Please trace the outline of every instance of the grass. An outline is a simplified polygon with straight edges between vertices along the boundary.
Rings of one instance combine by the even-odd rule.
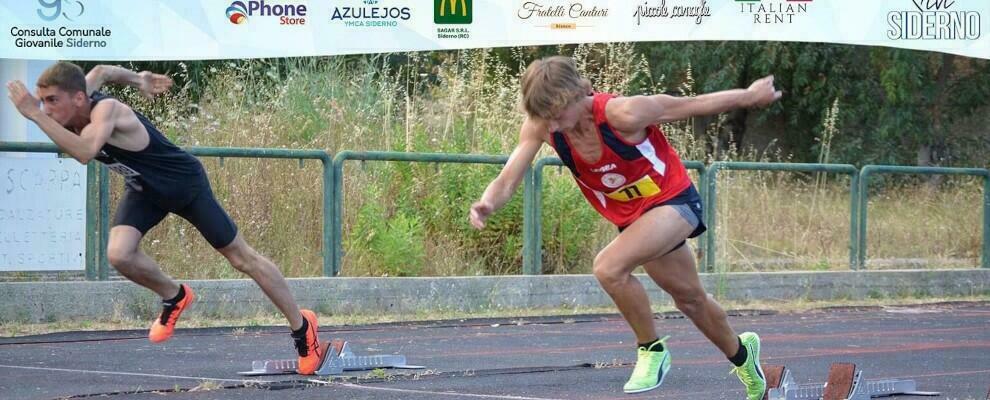
[[[360,325],[382,323],[477,319],[482,318],[503,318],[510,319],[506,324],[521,325],[527,323],[525,318],[551,316],[561,317],[564,323],[574,323],[573,316],[593,314],[617,314],[614,307],[574,307],[568,308],[524,309],[498,310],[470,313],[451,311],[436,311],[413,313],[401,315],[372,314],[352,315],[320,315],[321,326]],[[882,296],[860,300],[813,301],[798,299],[783,301],[719,301],[725,310],[768,310],[783,313],[803,313],[831,307],[876,307],[921,305],[945,302],[990,302],[990,295],[952,297]],[[21,323],[0,323],[0,337],[12,337],[74,331],[139,330],[147,329],[148,321],[129,319],[109,319],[97,321],[61,321],[50,323],[27,324]],[[216,318],[189,318],[183,320],[183,328],[234,327],[229,334],[236,336],[246,335],[246,327],[275,326],[285,326],[285,320],[281,315],[260,314],[247,318],[230,319]],[[653,307],[656,313],[677,311],[673,306]]]
[[[268,60],[249,60],[207,70],[205,95],[195,103],[183,87],[151,102],[124,90],[116,94],[146,113],[178,144],[188,146],[275,147],[327,150],[366,150],[506,154],[514,147],[522,117],[516,105],[520,73],[485,49],[438,53],[294,59],[280,69]],[[447,276],[521,273],[522,201],[518,195],[480,233],[467,226],[467,210],[499,170],[497,166],[437,165],[373,162],[347,164],[344,190],[344,276]],[[720,179],[718,258],[725,271],[778,270],[833,270],[846,268],[849,231],[847,179],[773,173],[725,172]],[[321,275],[322,190],[320,164],[311,160],[300,167],[295,160],[205,159],[216,194],[250,244],[277,263],[287,277]],[[897,177],[871,189],[869,257],[926,259],[925,266],[976,266],[979,252],[979,185],[970,180],[952,178],[935,191]],[[617,233],[585,203],[568,172],[547,168],[543,199],[544,273],[587,273],[598,250]],[[695,93],[690,69],[679,78],[651,77],[647,60],[628,44],[580,45],[572,50],[580,68],[599,90],[631,94],[664,92],[669,88],[687,94]],[[172,215],[146,237],[142,248],[170,274],[182,280],[239,277],[188,223]],[[727,130],[723,120],[717,119],[699,132],[690,121],[665,125],[663,130],[685,160],[790,161],[772,145],[764,149],[710,149],[719,133]],[[828,162],[829,144],[842,140],[839,102],[821,105],[827,109],[820,161]],[[439,68],[432,69],[426,58],[442,58]],[[523,49],[515,49],[512,57],[529,60]],[[121,182],[115,178],[113,196],[119,196]],[[539,156],[553,155],[546,145]]]

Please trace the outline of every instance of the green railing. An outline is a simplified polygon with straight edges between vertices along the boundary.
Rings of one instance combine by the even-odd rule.
[[[717,182],[719,170],[764,171],[813,172],[838,173],[851,175],[850,194],[850,236],[849,253],[850,267],[854,269],[857,252],[856,241],[857,201],[859,189],[859,172],[854,166],[845,164],[818,164],[784,163],[732,162],[714,162],[708,168],[707,178],[705,182],[707,194],[705,216],[708,229],[707,233],[706,246],[704,250],[704,271],[709,272],[715,271],[716,252],[717,208]]]
[[[363,152],[346,150],[337,154],[333,159],[333,206],[331,210],[333,231],[332,256],[331,265],[328,275],[325,270],[325,276],[336,276],[341,271],[343,252],[342,246],[343,232],[343,171],[344,163],[349,160],[370,161],[391,161],[441,163],[499,164],[506,164],[508,156],[464,154],[389,152],[371,151]],[[465,220],[468,214],[465,209]]]
[[[875,174],[908,174],[931,175],[958,175],[983,177],[984,182],[983,199],[983,218],[982,229],[983,233],[981,263],[981,268],[990,268],[990,170],[974,168],[911,167],[904,166],[868,165],[863,167],[861,173],[861,187],[859,201],[859,213],[858,234],[854,238],[858,237],[859,256],[855,265],[862,269],[865,265],[867,249],[867,222],[869,187],[869,178]]]
[[[524,193],[524,225],[523,273],[531,275],[541,274],[542,270],[542,201],[543,169],[547,166],[563,166],[562,161],[556,157],[547,157],[537,160],[525,182]],[[682,161],[685,168],[699,171],[699,181],[704,182],[706,175],[706,166],[700,161]],[[707,204],[706,197],[706,190],[703,186],[698,188],[703,204]],[[706,240],[704,236],[698,240]],[[706,248],[702,242],[701,247]]]
[[[105,167],[94,161],[87,164],[86,237],[86,264],[85,268],[87,280],[107,280],[109,276],[109,266],[106,253],[109,231],[109,173]],[[256,148],[189,147],[184,149],[194,155],[202,157],[219,157],[221,161],[226,158],[299,159],[300,165],[307,159],[320,160],[322,165],[323,201],[323,227],[322,240],[323,266],[324,274],[329,274],[330,268],[330,228],[330,191],[332,184],[330,173],[331,157],[325,151],[311,150]],[[60,153],[57,147],[50,143],[14,142],[0,142],[0,152],[27,152]]]
[[[704,271],[714,271],[716,256],[717,179],[720,170],[815,172],[834,173],[850,175],[850,233],[849,256],[851,269],[861,269],[865,266],[868,187],[870,175],[882,173],[901,174],[935,174],[979,176],[984,178],[983,231],[981,266],[990,269],[990,170],[974,168],[936,168],[869,165],[860,170],[851,165],[839,164],[762,163],[744,162],[716,162],[707,167],[700,161],[684,161],[685,168],[699,171],[699,191],[705,205],[705,222],[710,230],[698,240],[704,256],[702,265]],[[192,147],[185,149],[194,155],[204,157],[219,157],[222,165],[224,158],[298,159],[301,167],[305,159],[316,159],[322,162],[323,206],[322,251],[324,276],[336,276],[341,272],[343,253],[343,166],[347,160],[443,163],[502,164],[508,161],[508,156],[465,154],[343,151],[332,158],[327,152],[315,150],[244,148]],[[86,278],[105,280],[109,274],[106,252],[109,217],[109,174],[104,166],[92,161],[87,167],[86,236]],[[556,156],[538,159],[525,176],[523,194],[523,274],[540,274],[542,270],[542,243],[541,232],[543,169],[547,166],[563,166]],[[59,153],[57,146],[47,143],[0,142],[0,152],[28,152]]]

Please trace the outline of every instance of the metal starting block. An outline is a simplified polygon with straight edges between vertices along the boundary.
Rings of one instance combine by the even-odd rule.
[[[827,383],[798,384],[785,366],[764,366],[768,387],[764,400],[868,400],[872,398],[900,395],[919,396],[939,396],[940,392],[929,392],[917,391],[915,380],[867,380],[863,378],[863,372],[857,369],[854,363],[833,363],[830,368]]]
[[[341,340],[335,340],[321,345],[324,357],[315,374],[319,376],[339,375],[346,371],[352,371],[369,370],[381,368],[420,369],[426,368],[421,366],[407,365],[405,355],[385,355],[357,356],[351,351],[348,342]],[[245,376],[278,375],[283,374],[297,374],[298,360],[260,360],[252,361],[252,371],[237,372]]]

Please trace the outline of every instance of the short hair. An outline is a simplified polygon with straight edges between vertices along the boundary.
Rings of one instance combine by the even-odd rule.
[[[78,65],[68,62],[60,61],[44,70],[37,80],[37,86],[43,88],[56,87],[72,94],[80,91],[85,93],[87,89],[86,77],[82,70]]]
[[[521,79],[521,107],[528,115],[548,119],[553,119],[565,108],[590,93],[592,89],[590,81],[581,77],[575,62],[571,57],[561,56],[553,56],[533,61],[527,68]]]

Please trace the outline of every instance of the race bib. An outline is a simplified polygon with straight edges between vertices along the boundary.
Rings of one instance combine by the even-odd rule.
[[[129,167],[121,163],[118,162],[105,165],[110,170],[121,175],[126,178],[131,178],[135,177],[140,176],[140,173]]]
[[[659,194],[661,190],[649,175],[645,176],[632,184],[620,188],[612,192],[606,194],[606,196],[616,201],[627,202],[640,198],[649,197]]]

